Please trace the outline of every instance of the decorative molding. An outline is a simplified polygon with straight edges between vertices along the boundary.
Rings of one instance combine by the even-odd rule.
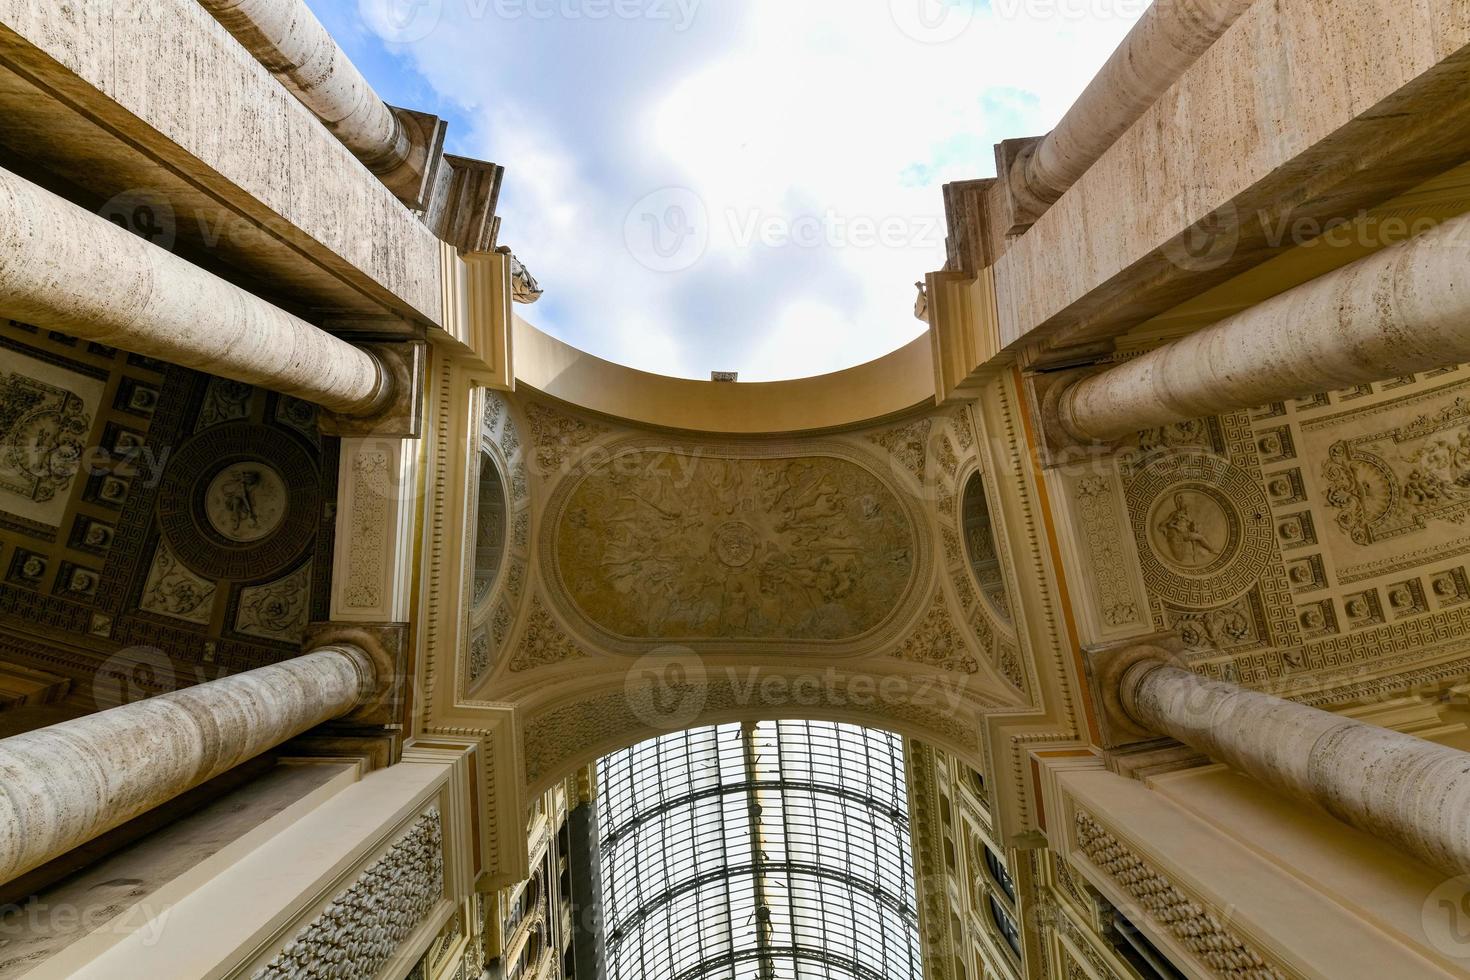
[[[1091,814],[1079,809],[1075,815],[1074,827],[1079,848],[1089,861],[1138,903],[1143,911],[1160,927],[1169,933],[1216,976],[1246,980],[1286,980],[1290,974],[1224,923],[1211,911],[1193,900],[1108,831]]]
[[[1066,980],[1123,980],[1122,975],[1109,964],[1095,946],[1095,938],[1077,925],[1063,912],[1059,910],[1053,913],[1051,921],[1056,933],[1067,941],[1062,948],[1063,959],[1067,967]],[[1072,955],[1074,951],[1086,960],[1091,972],[1085,972]]]
[[[526,584],[530,576],[529,534],[531,506],[528,492],[512,501],[514,487],[529,488],[526,460],[528,449],[524,444],[510,404],[502,394],[487,390],[481,417],[479,451],[472,466],[475,491],[473,503],[466,502],[470,526],[475,528],[473,552],[466,556],[470,566],[470,633],[462,674],[466,692],[472,691],[491,677],[513,626],[524,606]],[[485,466],[495,468],[488,481]],[[486,492],[496,495],[487,502]]]
[[[1097,474],[1080,479],[1075,486],[1074,495],[1081,526],[1080,538],[1087,545],[1093,577],[1090,584],[1098,595],[1102,625],[1112,628],[1124,628],[1145,623],[1127,572],[1127,561],[1122,548],[1123,530],[1114,506],[1107,479]]]
[[[336,550],[332,588],[332,617],[339,621],[383,622],[408,620],[418,504],[418,441],[393,438],[342,439],[342,459],[339,474]]]
[[[572,470],[567,464],[569,458],[576,455],[595,440],[609,433],[608,427],[567,413],[542,403],[528,402],[525,407],[526,419],[536,450],[533,462],[536,474],[545,480]]]
[[[538,597],[533,597],[525,628],[510,662],[509,668],[512,673],[521,673],[543,667],[553,666],[571,660],[587,656],[562,629]]]
[[[914,631],[891,656],[896,659],[953,672],[976,675],[980,668],[959,630],[954,626],[945,597],[941,594],[936,596],[929,609]]]
[[[299,645],[309,618],[311,570],[311,564],[307,563],[290,575],[266,585],[242,589],[233,626],[235,632]]]
[[[363,450],[353,455],[350,471],[359,491],[354,496],[348,518],[346,575],[342,587],[344,605],[358,609],[377,609],[382,602],[384,529],[388,527],[388,498],[377,484],[391,482],[390,469],[392,461],[388,452],[381,450]]]
[[[355,978],[376,976],[445,896],[443,826],[437,806],[420,816],[386,853],[368,867],[268,963],[253,974],[251,980],[292,980],[308,976]]]
[[[920,486],[924,486],[927,470],[929,442],[933,419],[923,418],[897,427],[866,436],[868,441],[884,450],[897,468],[912,474]]]

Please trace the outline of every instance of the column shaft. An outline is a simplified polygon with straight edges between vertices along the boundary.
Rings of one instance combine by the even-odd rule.
[[[95,215],[9,172],[0,169],[0,315],[9,318],[300,397],[347,416],[370,416],[391,397],[391,378],[373,356]]]
[[[303,0],[199,0],[205,8],[375,174],[386,176],[409,162],[412,144],[396,114],[385,104]]]
[[[1063,195],[1179,78],[1249,8],[1253,0],[1156,0],[1056,127],[1020,165],[1020,193],[1039,214]]]
[[[1223,682],[1207,680],[1187,670],[1147,660],[1131,669],[1123,679],[1123,702],[1133,719],[1148,729],[1169,736],[1280,791],[1315,804],[1351,826],[1389,842],[1439,868],[1454,873],[1470,872],[1470,754]]]
[[[1470,250],[1470,214],[1289,291],[1144,356],[1078,382],[1061,394],[1057,420],[1069,436],[1081,442],[1114,440],[1145,428],[1411,374],[1470,360]]]
[[[109,710],[0,741],[0,881],[8,881],[319,724],[349,713],[374,689],[375,669],[369,655],[354,646],[327,647],[296,659]]]

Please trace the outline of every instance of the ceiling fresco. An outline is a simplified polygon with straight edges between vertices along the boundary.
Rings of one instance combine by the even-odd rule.
[[[1470,592],[1465,556],[1470,544],[1470,370],[1461,366],[1144,432],[1101,472],[1065,474],[1089,607],[1102,636],[1158,629],[1178,632],[1191,660],[1204,672],[1254,685],[1296,682],[1312,676],[1356,670],[1362,678],[1459,656]]]
[[[6,624],[3,658],[86,680],[104,662],[125,660],[126,683],[76,686],[79,698],[104,688],[119,696],[141,696],[297,655],[307,623],[326,618],[338,443],[319,434],[313,405],[22,324],[3,323],[0,332],[0,619]]]
[[[640,448],[622,453],[588,473],[569,495],[556,525],[554,554],[559,575],[578,610],[601,629],[619,638],[687,642],[718,639],[840,641],[857,639],[883,623],[910,586],[915,570],[915,527],[893,492],[862,465],[834,456],[758,457],[740,454]]]

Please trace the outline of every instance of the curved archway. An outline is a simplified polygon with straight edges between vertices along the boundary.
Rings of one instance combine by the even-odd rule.
[[[977,675],[925,670],[891,658],[834,664],[817,661],[807,670],[799,663],[707,661],[680,650],[633,660],[581,659],[540,673],[536,687],[526,690],[517,703],[526,791],[533,797],[605,755],[673,731],[725,723],[794,720],[829,721],[891,731],[940,748],[977,770],[984,767],[980,744],[981,717],[987,712],[1019,709],[1020,704],[1002,683]]]

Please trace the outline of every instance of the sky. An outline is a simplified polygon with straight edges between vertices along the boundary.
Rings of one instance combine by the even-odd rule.
[[[943,183],[994,175],[993,145],[1003,139],[1045,133],[1054,125],[1147,6],[1147,0],[309,0],[310,5],[388,102],[441,115],[449,122],[448,151],[505,165],[501,236],[546,290],[541,302],[517,311],[544,331],[605,359],[672,376],[708,378],[711,371],[739,371],[741,381],[767,381],[825,373],[874,359],[916,338],[924,326],[912,317],[916,282],[944,265]]]

